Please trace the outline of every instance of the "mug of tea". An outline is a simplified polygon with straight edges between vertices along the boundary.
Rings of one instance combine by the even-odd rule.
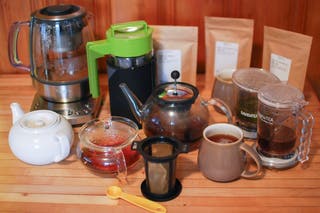
[[[220,182],[227,182],[235,180],[241,177],[249,179],[256,179],[261,177],[263,169],[260,157],[258,155],[254,149],[243,141],[244,136],[242,130],[238,127],[232,124],[222,123],[216,123],[205,128],[203,132],[203,140],[201,143],[198,154],[198,166],[203,175],[209,179]],[[247,154],[254,160],[256,167],[255,171],[248,170]]]

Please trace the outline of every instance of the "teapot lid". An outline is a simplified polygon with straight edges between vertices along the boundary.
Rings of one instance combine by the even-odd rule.
[[[93,119],[82,126],[79,132],[79,138],[82,143],[86,144],[86,146],[96,150],[102,151],[106,151],[111,147],[118,149],[122,149],[124,147],[128,146],[138,134],[138,127],[135,122],[127,118],[118,116],[111,116],[101,120],[97,119]]]
[[[182,82],[170,82],[162,84],[161,84],[154,90],[153,95],[153,96],[159,104],[166,105],[173,105],[171,104],[177,105],[177,104],[181,105],[188,106],[194,103],[199,94],[199,93],[198,89],[194,86],[190,84]]]
[[[48,110],[38,110],[27,113],[19,120],[19,125],[23,128],[28,130],[35,131],[46,130],[55,126],[60,123],[60,116],[56,113],[52,111]]]

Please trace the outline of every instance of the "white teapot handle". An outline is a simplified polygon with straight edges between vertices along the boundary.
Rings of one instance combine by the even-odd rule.
[[[64,159],[69,155],[71,147],[70,145],[71,143],[70,139],[64,134],[60,132],[55,135],[59,144],[60,151],[57,153],[56,154],[54,158],[54,162],[58,162]]]

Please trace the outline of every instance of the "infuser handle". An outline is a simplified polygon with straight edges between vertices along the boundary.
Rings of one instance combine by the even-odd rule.
[[[15,67],[20,69],[30,71],[30,66],[24,65],[22,61],[20,61],[17,49],[18,49],[17,41],[18,39],[20,30],[22,26],[28,26],[29,28],[30,22],[28,21],[24,21],[22,22],[16,22],[11,25],[8,38],[8,54],[10,63]]]
[[[301,120],[302,123],[301,134],[299,141],[300,143],[298,149],[299,153],[298,154],[298,160],[302,163],[306,162],[309,158],[308,155],[310,151],[311,138],[312,134],[312,129],[314,125],[314,118],[312,114],[306,111],[302,112],[300,112],[298,116],[299,120]]]

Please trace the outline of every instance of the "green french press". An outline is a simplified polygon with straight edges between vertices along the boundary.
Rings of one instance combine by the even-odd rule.
[[[152,28],[149,27],[145,21],[134,21],[132,22],[121,23],[112,25],[106,32],[106,39],[96,41],[88,42],[86,46],[89,78],[90,91],[93,97],[99,97],[99,83],[97,65],[96,60],[107,55],[107,68],[111,115],[122,116],[133,120],[139,125],[140,125],[131,112],[129,105],[125,104],[126,100],[119,87],[120,82],[128,84],[143,103],[150,95],[155,85],[155,72],[156,66],[155,59],[152,53],[153,46],[152,37]]]

